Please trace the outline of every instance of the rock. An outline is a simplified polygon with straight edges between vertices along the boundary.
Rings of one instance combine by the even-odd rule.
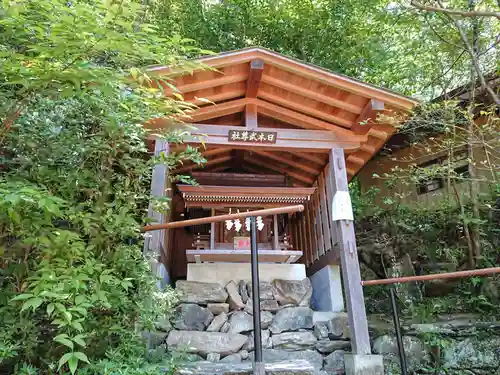
[[[228,320],[227,314],[223,312],[215,317],[212,321],[210,325],[208,326],[207,331],[212,332],[219,332],[222,327]]]
[[[270,329],[273,334],[288,331],[295,331],[301,329],[311,329],[313,326],[313,313],[311,309],[307,307],[293,307],[289,308],[285,308],[277,312],[277,313],[274,317],[270,327]]]
[[[207,361],[212,362],[217,362],[219,361],[221,356],[220,355],[219,353],[208,353],[207,356]]]
[[[247,288],[247,284],[244,280],[240,280],[238,284],[239,293],[241,297],[242,301],[242,302],[246,304],[249,299],[248,291]]]
[[[282,307],[278,305],[277,301],[273,300],[263,300],[261,301],[260,302],[260,309],[261,311],[265,311],[276,312],[282,308]],[[249,314],[253,315],[253,303],[251,299],[249,299],[246,304],[244,310],[246,312]]]
[[[276,300],[264,300],[260,302],[260,307],[262,311],[266,311],[275,312],[279,311],[282,307],[280,306]]]
[[[335,312],[327,311],[329,312],[318,311],[314,311],[313,314],[313,322],[314,324],[323,322],[327,323],[329,321],[334,318],[337,313]]]
[[[291,304],[299,306],[309,307],[312,294],[312,286],[310,280],[306,278],[300,281],[278,280],[274,280],[272,284],[273,290],[273,295],[275,300],[277,300],[280,305],[284,305]]]
[[[407,358],[409,367],[416,369],[419,366],[428,362],[429,360],[429,356],[425,349],[423,342],[419,339],[415,337],[403,336],[403,345]],[[389,335],[385,335],[376,338],[373,342],[373,350],[374,354],[381,354],[385,356],[398,356],[399,354],[396,337]]]
[[[349,338],[348,317],[346,313],[336,313],[332,319],[328,323],[329,335],[330,339]]]
[[[317,342],[316,336],[310,331],[304,332],[287,332],[279,334],[272,335],[271,340],[272,338],[273,347],[275,348],[289,350],[299,350],[314,349]]]
[[[247,332],[253,330],[253,317],[245,312],[234,312],[229,320],[230,329],[229,330],[230,333],[236,333]],[[261,314],[261,329],[267,329],[270,325],[273,320],[273,315],[267,311],[262,311]]]
[[[207,305],[207,309],[212,312],[213,315],[219,315],[222,313],[226,313],[226,315],[229,311],[229,304],[225,303],[208,303]]]
[[[267,311],[261,311],[261,329],[268,329],[271,324],[273,319],[273,315],[271,312]]]
[[[457,341],[452,341],[446,348],[444,352],[444,367],[453,369],[462,368],[473,369],[490,368],[498,368],[498,360],[500,344],[500,337],[491,337],[477,338],[466,338],[465,340]]]
[[[177,307],[175,314],[175,319],[174,324],[175,329],[181,330],[196,331],[203,331],[210,324],[213,319],[213,314],[207,309],[200,306],[196,304],[182,304]]]
[[[165,343],[165,338],[166,340],[167,335],[165,332],[157,331],[153,331],[149,332],[144,332],[143,335],[144,338],[151,348],[156,348]]]
[[[240,354],[236,353],[225,357],[220,360],[220,362],[225,363],[241,363],[242,361]]]
[[[229,306],[231,310],[242,310],[245,306],[245,302],[244,304],[239,293],[238,287],[234,281],[230,281],[226,286],[226,290],[228,294],[229,299]]]
[[[310,363],[317,371],[321,370],[323,363],[323,356],[317,352],[312,350],[298,351],[289,351],[277,349],[263,349],[263,361],[266,363],[284,362],[287,361],[287,362],[295,360],[304,360]],[[249,358],[252,362],[254,358],[254,352],[251,352]]]
[[[241,350],[238,352],[240,356],[243,359],[241,360],[245,360],[249,358],[249,352],[246,350]]]
[[[175,371],[173,375],[253,375],[253,366],[251,362],[237,363],[218,363],[203,362],[199,363],[195,363],[182,366]],[[265,363],[265,373],[269,375],[315,375],[315,369],[307,361],[301,360],[292,360],[283,362]]]
[[[172,330],[167,337],[167,344],[170,349],[174,349],[183,350],[190,353],[198,353],[202,355],[205,355],[209,353],[218,353],[222,355],[229,355],[238,352],[246,341],[248,337],[238,334],[231,334],[215,332],[183,331]]]
[[[269,330],[261,330],[261,339],[262,347],[268,349],[272,348],[272,344],[271,335]],[[242,349],[247,351],[250,352],[254,350],[254,332],[252,331],[248,337],[247,341],[245,343],[242,348]]]
[[[210,283],[179,280],[176,284],[176,290],[179,294],[179,301],[187,303],[195,303],[204,305],[210,303],[221,303],[226,302],[228,296],[224,287],[217,283]]]
[[[225,322],[223,326],[221,327],[220,332],[224,333],[228,333],[230,329],[230,326],[228,322]]]
[[[168,333],[172,328],[172,325],[170,321],[168,316],[164,316],[164,317],[159,320],[159,321],[155,323],[155,328],[160,331]]]
[[[234,312],[231,316],[229,320],[230,330],[229,328],[229,333],[238,333],[251,331],[253,328],[253,317],[245,312]]]
[[[273,291],[272,284],[269,282],[261,282],[259,283],[260,295],[260,300],[270,300],[274,299],[273,296]],[[248,281],[247,285],[248,295],[250,300],[252,297],[252,283]]]
[[[326,322],[320,322],[322,323],[318,323],[314,324],[314,333],[318,339],[327,339],[328,337],[329,332],[328,325]]]
[[[332,353],[325,358],[324,370],[330,375],[341,375],[345,374],[344,363],[344,356],[345,352],[342,350],[337,350]]]
[[[333,352],[337,350],[346,350],[350,348],[351,346],[350,341],[344,341],[340,340],[336,341],[325,340],[321,340],[316,343],[315,348],[320,352],[324,354],[328,354]]]

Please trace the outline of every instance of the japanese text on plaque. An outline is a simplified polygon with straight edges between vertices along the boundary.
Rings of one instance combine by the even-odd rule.
[[[276,143],[277,133],[273,132],[247,131],[229,130],[228,137],[229,141],[233,141],[251,143],[265,143],[272,144]]]

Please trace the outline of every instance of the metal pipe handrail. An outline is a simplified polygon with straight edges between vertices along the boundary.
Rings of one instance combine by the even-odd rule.
[[[404,277],[362,281],[361,284],[364,286],[369,286],[386,284],[403,283],[413,282],[420,281],[427,281],[440,279],[457,278],[475,276],[480,276],[492,274],[496,273],[500,273],[500,267],[492,267],[494,268],[489,268],[473,270],[461,271],[445,273],[437,274]]]
[[[177,228],[224,221],[228,220],[243,219],[248,217],[265,216],[270,216],[280,214],[299,212],[305,211],[303,205],[295,205],[291,206],[273,208],[243,212],[233,214],[221,215],[209,217],[186,220],[167,223],[147,225],[142,230],[146,232],[150,231]]]

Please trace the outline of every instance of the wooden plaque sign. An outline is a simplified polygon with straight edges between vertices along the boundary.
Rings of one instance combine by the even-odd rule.
[[[250,250],[251,247],[250,242],[250,237],[234,237],[234,250]]]
[[[229,130],[228,137],[228,141],[234,141],[248,143],[255,143],[276,144],[277,132],[270,132],[252,131],[246,130],[242,131],[236,130]]]

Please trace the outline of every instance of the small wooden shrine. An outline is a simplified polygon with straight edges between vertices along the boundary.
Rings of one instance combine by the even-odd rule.
[[[299,204],[306,204],[316,189],[312,188],[290,187],[278,187],[220,186],[208,185],[196,186],[180,185],[178,187],[187,208],[198,208],[210,210],[211,215],[215,215],[231,213],[231,211],[250,210]],[[195,240],[193,244],[197,249],[186,250],[187,262],[250,262],[250,255],[249,230],[242,224],[238,231],[232,228],[234,224],[213,223],[208,231],[195,233]],[[259,260],[263,262],[284,263],[292,263],[303,256],[303,252],[292,247],[289,236],[288,217],[275,215],[271,218],[263,218],[263,224],[258,236]],[[258,181],[261,177],[257,175],[230,174],[230,178],[239,178],[252,177]],[[211,176],[223,179],[226,174],[213,173]]]
[[[348,189],[348,182],[381,148],[396,130],[397,121],[417,104],[415,100],[381,88],[301,62],[262,48],[250,48],[198,59],[206,67],[182,76],[168,67],[158,67],[150,73],[168,76],[184,99],[199,106],[182,121],[195,127],[184,144],[199,145],[207,161],[204,165],[192,164],[181,166],[175,173],[190,174],[198,181],[198,186],[170,185],[161,164],[153,172],[152,194],[159,195],[171,194],[173,205],[171,217],[150,211],[155,222],[162,222],[204,217],[245,210],[303,204],[305,212],[262,218],[261,229],[258,236],[259,262],[272,263],[276,271],[293,263],[303,265],[309,277],[329,265],[340,263],[354,354],[370,354],[370,347]],[[249,243],[245,223],[214,223],[191,228],[152,232],[145,249],[158,255],[172,279],[186,277],[187,264],[240,263],[249,261]],[[156,154],[181,151],[181,147],[153,138],[150,144]],[[174,129],[181,126],[170,119],[157,118],[145,125],[152,129]],[[166,95],[175,95],[171,87],[164,87]]]

